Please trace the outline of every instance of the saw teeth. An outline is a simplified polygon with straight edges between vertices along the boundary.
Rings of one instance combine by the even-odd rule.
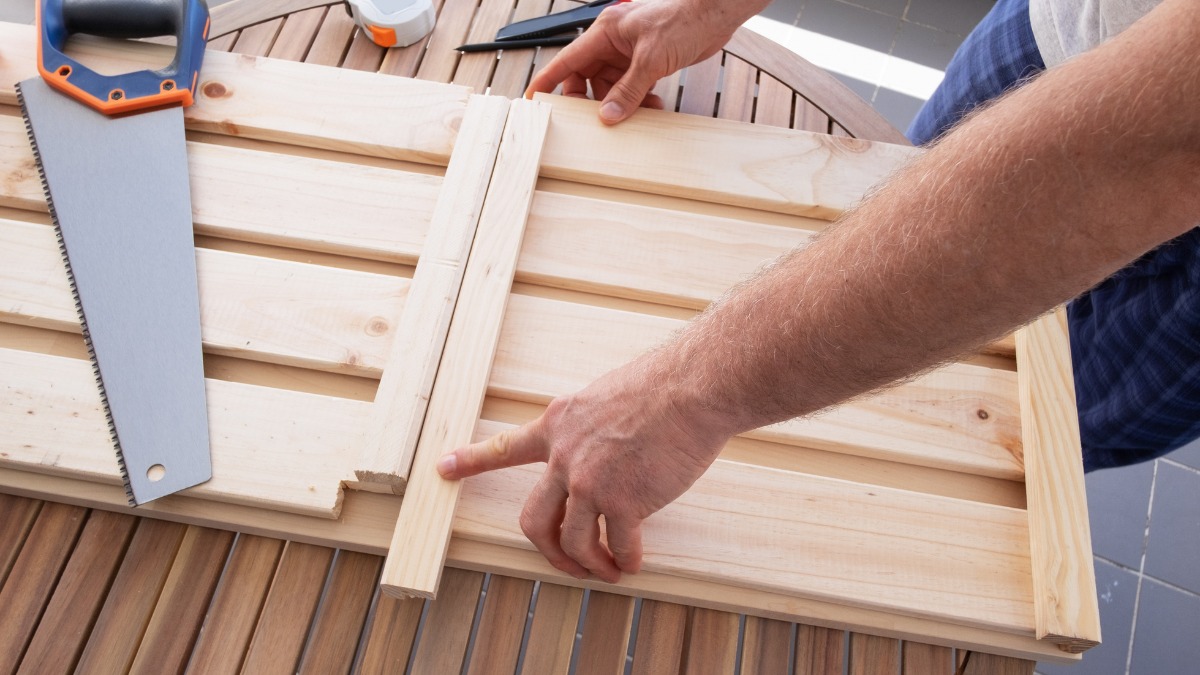
[[[99,369],[96,355],[67,252],[47,177],[43,165],[32,123],[28,114],[20,82],[16,86],[17,99],[22,111],[22,116],[32,150],[59,246],[60,253],[63,260],[89,358],[100,397],[111,440],[116,450],[116,456],[127,500],[131,507],[137,506],[114,421],[112,417],[106,392]]]

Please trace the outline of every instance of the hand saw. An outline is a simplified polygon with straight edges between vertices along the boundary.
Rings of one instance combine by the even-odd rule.
[[[210,19],[205,0],[42,0],[37,8],[39,77],[18,83],[18,96],[67,268],[129,501],[134,506],[209,480],[211,469],[191,207],[182,108],[192,102]],[[140,70],[120,75],[102,75],[62,53],[69,37],[80,32],[114,39],[174,35],[177,44],[174,60],[162,70]]]

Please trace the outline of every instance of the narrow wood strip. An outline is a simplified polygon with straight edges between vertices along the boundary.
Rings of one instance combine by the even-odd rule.
[[[829,133],[833,136],[844,138],[853,138],[853,135],[849,131],[839,124],[831,120],[830,129]]]
[[[686,652],[683,671],[689,675],[719,675],[735,672],[739,633],[739,620],[737,614],[702,608],[695,608],[691,611]]]
[[[430,604],[424,627],[414,657],[411,675],[437,675],[461,672],[484,577],[482,573],[451,569],[445,571],[445,585],[438,599]]]
[[[438,15],[436,29],[429,37],[425,50],[425,54],[416,73],[417,79],[438,82],[450,82],[460,57],[455,48],[464,43],[477,6],[475,2],[444,2]]]
[[[955,668],[953,660],[953,651],[950,647],[937,646],[909,641],[905,641],[903,645],[902,654],[902,675],[955,675]]]
[[[1061,307],[1019,331],[1016,338],[1019,389],[1029,520],[1029,529],[1036,636],[1058,644],[1066,651],[1083,651],[1099,643],[1101,634],[1082,461],[1082,454],[1066,313]]]
[[[283,540],[242,534],[237,539],[189,662],[187,672],[196,675],[211,673],[235,673],[239,671],[249,646],[284,546]]]
[[[741,59],[727,54],[724,60],[724,72],[722,89],[717,117],[749,123],[753,121],[756,98],[755,94],[757,87],[757,69]]]
[[[136,525],[136,519],[132,516],[96,510],[90,513],[84,528],[50,600],[21,662],[20,673],[72,672],[92,629]]]
[[[2,589],[42,506],[42,502],[9,495],[0,495],[0,513],[6,514],[4,518],[0,518],[0,589]]]
[[[567,675],[570,666],[576,637],[576,632],[583,596],[582,589],[544,582],[539,587],[521,674],[527,675]]]
[[[274,19],[265,22],[243,28],[231,51],[244,55],[257,56],[266,56],[274,43],[283,23],[283,19]]]
[[[214,478],[188,491],[189,495],[218,500],[234,501],[269,509],[283,509],[329,518],[336,517],[341,498],[341,480],[352,477],[344,450],[358,435],[370,405],[357,401],[208,379],[206,383],[212,439],[211,448]],[[22,407],[0,406],[0,427],[8,431],[0,465],[70,476],[120,486],[121,479],[89,361],[0,348],[0,372],[6,373],[0,388],[6,400],[21,401]]]
[[[10,673],[16,670],[34,634],[43,612],[51,598],[60,574],[66,565],[86,518],[86,510],[79,507],[47,502],[40,510],[22,548],[0,593],[0,635],[0,672]]]
[[[293,13],[288,15],[268,55],[272,58],[294,61],[302,61],[312,46],[316,37],[316,33],[323,21],[328,8],[324,7],[316,7]]]
[[[75,671],[81,673],[106,672],[127,672],[131,666],[161,593],[187,528],[177,524],[147,519],[138,520],[137,527]]]
[[[332,549],[292,541],[287,544],[257,625],[241,671],[248,674],[292,674],[296,671],[315,611],[322,594],[324,584],[334,553]]]
[[[230,52],[237,39],[241,31],[231,31],[221,36],[213,38],[206,43],[206,52]]]
[[[785,128],[792,128],[793,110],[795,93],[788,87],[773,77],[765,73],[760,73],[757,106],[756,104],[754,123]]]
[[[415,77],[416,72],[426,53],[431,34],[425,36],[415,43],[403,48],[393,48],[388,50],[378,72],[385,74],[395,75],[403,77]],[[439,22],[443,4],[442,0],[432,0]]]
[[[491,79],[488,93],[513,99],[522,97],[527,86],[532,66],[537,50],[524,49],[501,51]],[[550,11],[550,0],[518,0],[510,21],[515,22],[545,15]]]
[[[791,644],[796,629],[795,625],[787,622],[751,616],[746,616],[740,671],[744,675],[787,674]]]
[[[831,219],[862,198],[863,193],[921,151],[910,147],[834,139],[827,136],[695,116],[682,117],[662,111],[644,110],[622,124],[611,128],[597,123],[597,102],[567,97],[552,97],[543,94],[535,98],[552,102],[555,112],[542,160],[543,176],[618,188],[763,209],[768,211]],[[721,171],[696,171],[696,167],[718,167]],[[685,86],[684,99],[688,98],[689,85]],[[580,147],[590,148],[585,154],[578,151]]]
[[[489,583],[468,668],[468,675],[512,675],[515,671],[519,656],[534,585],[531,581],[493,574]]]
[[[895,639],[857,633],[851,633],[850,638],[849,667],[849,675],[898,675],[900,662],[900,642]]]
[[[802,624],[798,626],[795,653],[795,675],[840,675],[844,672],[845,660],[845,631],[835,630],[829,628]]]
[[[830,119],[828,115],[817,108],[808,100],[797,94],[795,101],[795,110],[793,128],[823,134],[830,134]]]
[[[1081,656],[1060,651],[1056,645],[1034,640],[1031,627],[1026,635],[993,631],[955,623],[890,613],[725,584],[711,579],[696,579],[647,570],[625,577],[618,587],[596,581],[578,580],[552,568],[537,551],[467,539],[455,535],[446,562],[453,567],[551,582],[574,588],[596,588],[653,599],[838,628],[849,627],[899,639],[910,639],[1057,663],[1076,663]],[[317,544],[335,546],[377,555],[387,552],[399,507],[395,496],[353,491],[347,493],[340,520],[318,519],[216,502],[206,502],[182,495],[138,507],[136,514],[207,526],[221,527],[255,535],[280,537]],[[131,514],[121,485],[105,485],[0,468],[0,492],[40,499],[44,498]],[[471,494],[463,494],[464,503],[473,499]]]
[[[366,675],[386,675],[405,672],[410,658],[425,601],[418,598],[397,599],[382,594],[377,596],[375,609],[370,620],[369,633],[357,672]]]
[[[967,664],[962,675],[1032,675],[1036,664],[1032,661],[996,655],[980,652],[970,652],[967,658]]]
[[[593,590],[589,595],[576,668],[577,675],[619,675],[625,671],[626,656],[635,603],[631,597]]]
[[[356,29],[354,22],[341,6],[333,5],[327,11],[314,39],[312,45],[304,59],[306,63],[336,67],[340,65],[347,52],[349,43]]]
[[[368,72],[374,72],[378,71],[385,55],[385,49],[375,44],[365,32],[358,30],[352,39],[345,58],[341,64],[341,68]]]
[[[465,40],[467,44],[493,41],[497,31],[509,22],[514,10],[514,0],[482,0],[476,12]],[[475,92],[482,93],[486,91],[493,72],[498,63],[498,53],[494,51],[461,54],[450,81],[454,84],[471,87]]]
[[[150,675],[173,673],[182,673],[187,666],[191,652],[233,541],[233,532],[191,526],[187,529],[134,660],[130,673]]]
[[[340,551],[335,562],[299,668],[299,673],[317,675],[329,673],[346,673],[350,670],[376,586],[382,558],[349,551]]]
[[[433,597],[436,593],[462,481],[445,481],[437,474],[436,463],[443,454],[470,441],[483,400],[520,247],[538,168],[539,155],[551,112],[548,105],[523,100],[513,101],[459,296],[459,306],[466,309],[455,314],[446,343],[446,352],[453,358],[441,368],[433,390],[398,522],[383,572],[382,588],[391,595]]]
[[[212,7],[210,11],[211,23],[210,36],[217,38],[250,25],[278,17],[294,15],[310,8],[329,4],[331,0],[280,0],[270,3],[263,3],[259,0],[235,0]]]
[[[535,73],[541,70],[557,56],[562,51],[563,47],[541,47],[537,49],[534,58],[532,72],[526,77],[530,77]],[[551,0],[550,14],[558,13],[579,6],[572,0]],[[559,94],[562,88],[561,84],[556,86],[554,93]]]
[[[395,329],[382,378],[359,450],[354,473],[360,481],[381,484],[398,493],[402,493],[410,470],[459,292],[497,157],[509,106],[505,98],[474,96],[469,100],[456,151],[452,155],[413,280]]]
[[[715,115],[718,91],[721,83],[723,52],[719,52],[702,61],[688,67],[683,75],[683,88],[678,110],[679,112],[709,118]]]
[[[680,604],[646,599],[641,604],[632,668],[633,675],[673,675],[681,671],[684,645],[687,633],[688,607]]]

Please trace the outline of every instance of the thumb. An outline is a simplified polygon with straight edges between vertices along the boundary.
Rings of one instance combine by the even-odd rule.
[[[660,78],[640,60],[635,57],[628,70],[611,88],[601,105],[599,114],[602,122],[609,125],[617,124],[631,116],[646,98],[652,88]]]
[[[542,429],[542,418],[521,427],[507,430],[487,440],[456,449],[440,458],[437,468],[442,477],[448,479],[459,479],[496,469],[547,460],[548,452]]]

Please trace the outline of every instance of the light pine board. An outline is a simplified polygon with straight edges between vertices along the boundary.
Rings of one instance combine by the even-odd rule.
[[[462,482],[443,480],[436,471],[437,460],[445,453],[473,440],[474,423],[482,404],[517,259],[537,171],[542,142],[550,115],[550,105],[519,100],[512,103],[496,164],[459,297],[460,310],[452,321],[445,351],[454,357],[443,364],[433,390],[424,426],[381,582],[384,591],[395,596],[435,597]]]
[[[430,231],[418,262],[409,294],[394,334],[384,370],[360,449],[354,472],[359,481],[383,484],[398,494],[404,490],[458,294],[495,163],[509,108],[507,98],[474,96],[469,100],[464,121],[432,216]]]
[[[1082,455],[1066,314],[1062,307],[1030,324],[1017,334],[1017,353],[1030,531],[1030,550],[1037,637],[1060,644],[1065,651],[1081,652],[1099,643],[1101,635],[1084,480],[1081,469]]]

